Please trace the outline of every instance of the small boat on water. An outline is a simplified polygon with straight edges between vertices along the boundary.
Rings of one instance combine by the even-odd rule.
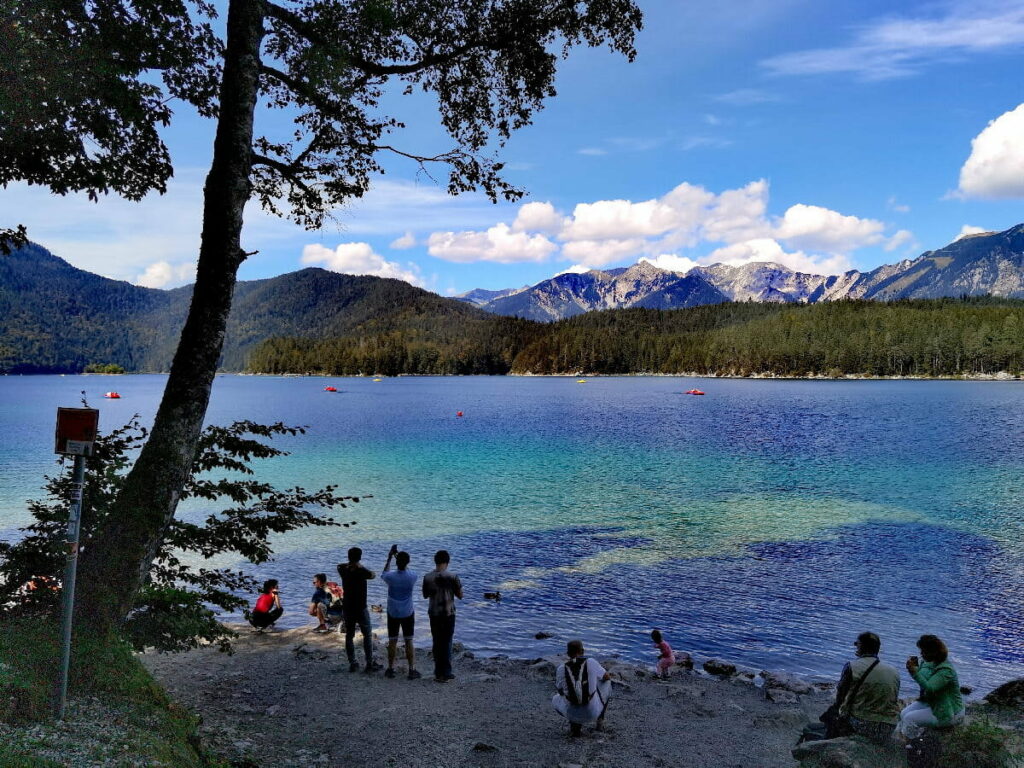
[[[705,395],[705,392],[702,391],[697,389],[692,389],[687,391],[683,394],[692,395]]]
[[[375,378],[374,377],[373,382],[380,382],[383,380],[380,378]]]
[[[583,383],[587,383],[587,380],[585,379],[578,379],[576,383],[582,384]]]
[[[336,387],[332,386],[328,386],[324,387],[324,392],[336,392],[338,391]]]
[[[110,392],[106,392],[102,397],[109,399],[120,399],[121,395],[115,391]]]

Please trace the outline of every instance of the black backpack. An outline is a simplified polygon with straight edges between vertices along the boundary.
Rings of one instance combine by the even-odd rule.
[[[587,660],[585,656],[568,661],[564,666],[565,695],[570,704],[577,706],[584,706],[588,704],[593,695],[590,689]]]

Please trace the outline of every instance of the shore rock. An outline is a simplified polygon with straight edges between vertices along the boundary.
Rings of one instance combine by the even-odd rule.
[[[802,695],[812,693],[814,689],[811,684],[789,673],[773,671],[762,671],[760,674],[764,681],[764,687],[767,691],[773,689],[779,689]]]
[[[718,676],[731,676],[735,674],[737,670],[736,665],[717,659],[709,659],[703,663],[703,668],[707,673]]]
[[[985,701],[991,704],[998,706],[1021,708],[1024,707],[1024,678],[1010,681],[996,688],[984,697]]]
[[[901,755],[893,748],[881,747],[856,737],[841,738],[807,742],[797,745],[792,751],[793,757],[800,761],[801,768],[894,768],[900,765]]]
[[[674,659],[675,665],[687,670],[692,670],[694,666],[694,661],[692,656],[688,652],[682,651],[676,651],[674,654]]]

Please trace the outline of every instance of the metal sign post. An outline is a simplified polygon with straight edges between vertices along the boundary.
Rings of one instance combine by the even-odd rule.
[[[65,572],[62,587],[62,639],[59,690],[56,709],[57,720],[63,720],[65,712],[69,673],[73,614],[85,465],[85,457],[91,454],[98,427],[98,410],[84,408],[80,409],[58,408],[55,453],[74,456],[74,461],[71,503],[67,532],[67,550]]]

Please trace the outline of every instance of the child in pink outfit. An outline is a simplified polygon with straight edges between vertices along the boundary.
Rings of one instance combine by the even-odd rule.
[[[670,645],[664,640],[660,630],[654,629],[651,634],[652,641],[658,650],[659,654],[656,667],[657,674],[663,679],[667,679],[674,660],[674,655]]]

